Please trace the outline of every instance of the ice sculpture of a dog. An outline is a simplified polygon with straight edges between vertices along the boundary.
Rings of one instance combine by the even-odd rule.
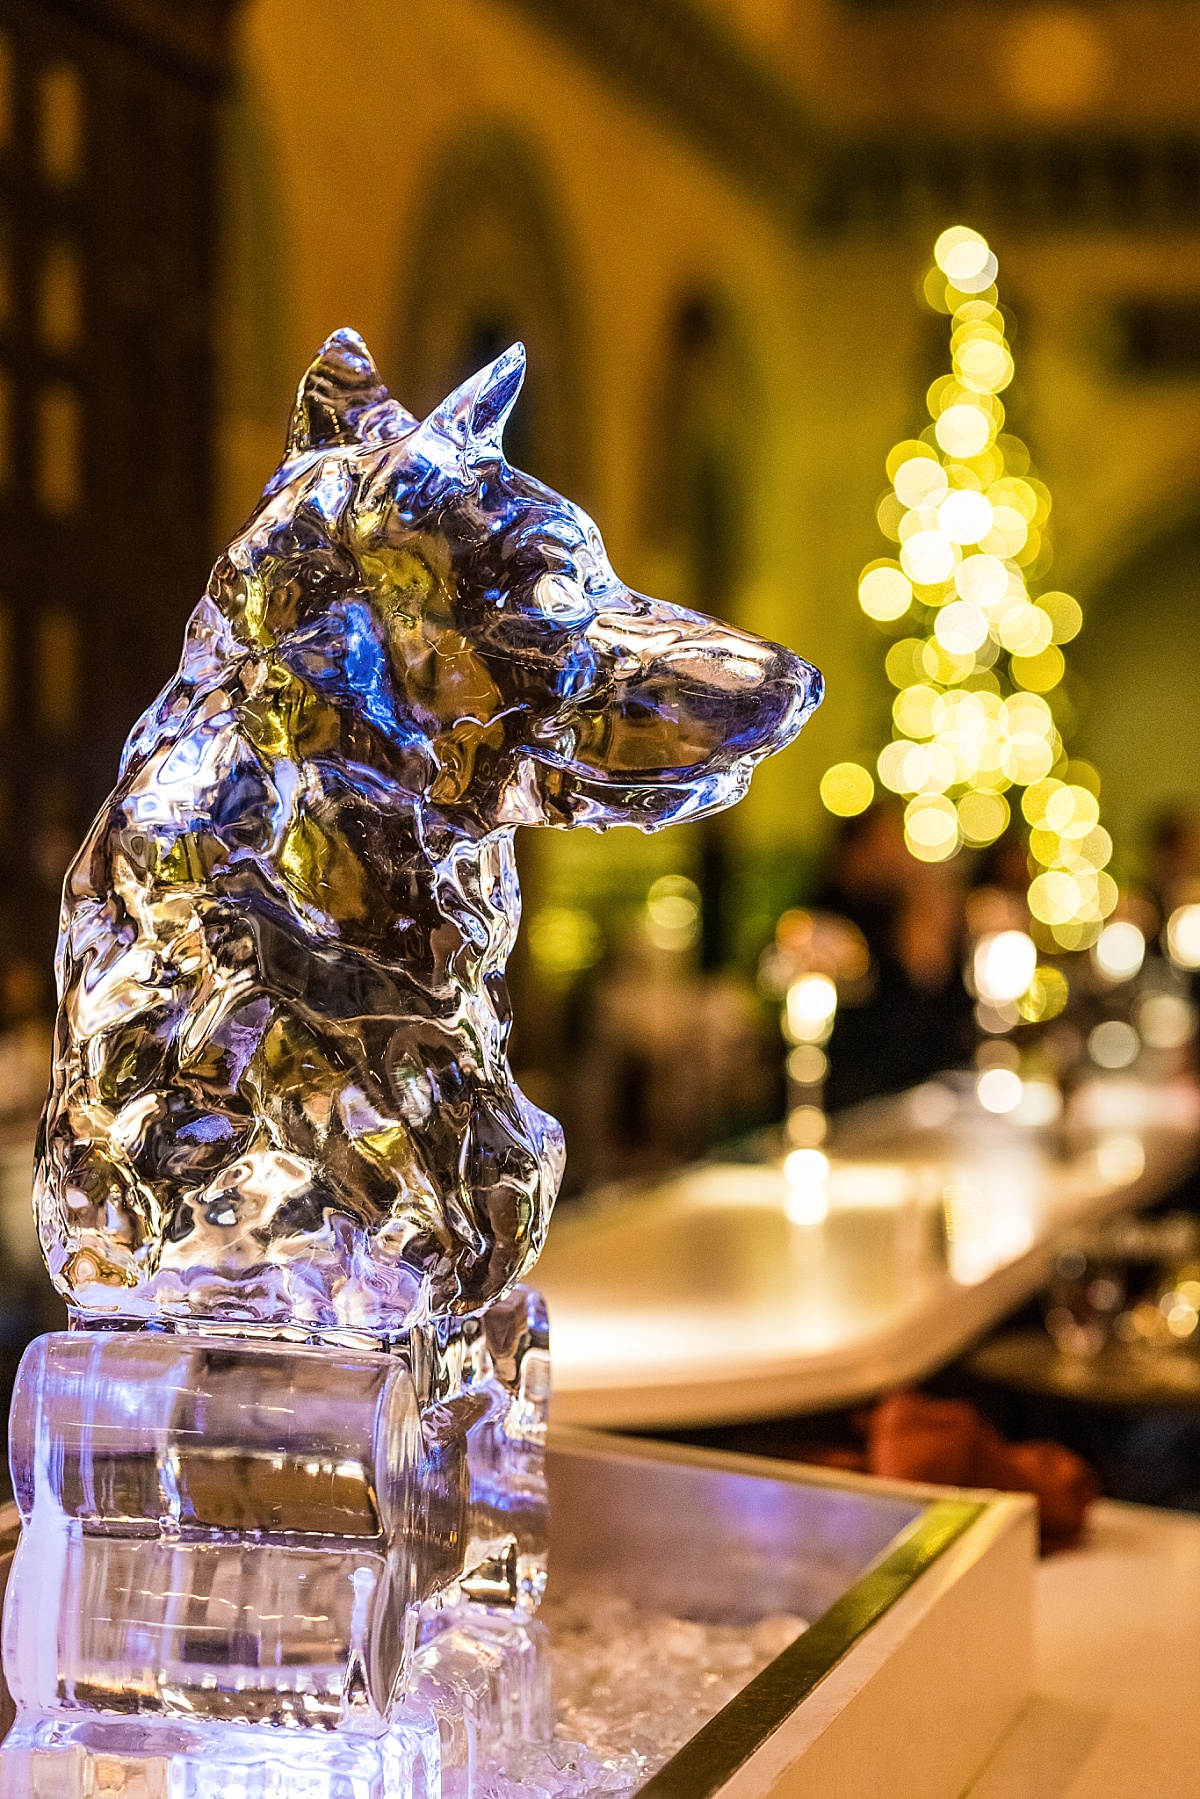
[[[385,391],[361,340],[344,330],[327,342],[300,387],[285,459],[249,523],[220,560],[189,625],[180,670],[130,736],[118,781],[66,879],[59,951],[56,1068],[39,1147],[36,1201],[43,1244],[59,1290],[84,1315],[387,1334],[429,1318],[475,1311],[515,1283],[540,1251],[562,1166],[561,1130],[518,1091],[507,1065],[508,1003],[503,972],[520,916],[512,837],[517,824],[659,826],[731,803],[744,792],[753,764],[791,739],[821,696],[820,676],[786,650],[696,614],[634,595],[613,576],[597,529],[577,507],[506,464],[500,435],[523,378],[524,351],[515,345],[419,423]]]

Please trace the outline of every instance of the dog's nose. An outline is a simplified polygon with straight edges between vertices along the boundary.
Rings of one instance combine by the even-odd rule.
[[[702,637],[681,639],[663,658],[690,709],[720,724],[720,736],[733,757],[773,753],[792,739],[822,696],[823,686],[819,673],[787,648],[715,621]]]

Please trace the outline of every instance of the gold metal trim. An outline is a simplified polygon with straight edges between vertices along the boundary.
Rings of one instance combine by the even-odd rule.
[[[708,1799],[742,1766],[838,1663],[854,1644],[986,1510],[985,1502],[944,1500],[932,1503],[896,1541],[879,1562],[859,1578],[819,1619],[739,1693],[639,1790],[641,1799]]]

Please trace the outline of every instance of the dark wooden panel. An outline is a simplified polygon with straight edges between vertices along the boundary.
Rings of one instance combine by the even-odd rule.
[[[0,155],[0,354],[0,951],[46,962],[56,927],[57,895],[67,859],[114,778],[121,742],[177,659],[182,624],[206,577],[211,552],[212,370],[210,339],[214,289],[215,133],[227,4],[0,0]]]

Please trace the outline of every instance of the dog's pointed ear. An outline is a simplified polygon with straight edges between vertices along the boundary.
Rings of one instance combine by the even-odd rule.
[[[333,333],[322,346],[300,382],[289,430],[286,455],[289,459],[304,452],[355,443],[374,444],[390,441],[412,430],[418,421],[390,396],[360,335],[345,327]]]
[[[523,344],[517,341],[491,363],[466,380],[445,399],[423,423],[422,432],[435,431],[458,446],[470,462],[499,461],[503,453],[502,439],[505,425],[518,396],[525,375],[526,358]]]

